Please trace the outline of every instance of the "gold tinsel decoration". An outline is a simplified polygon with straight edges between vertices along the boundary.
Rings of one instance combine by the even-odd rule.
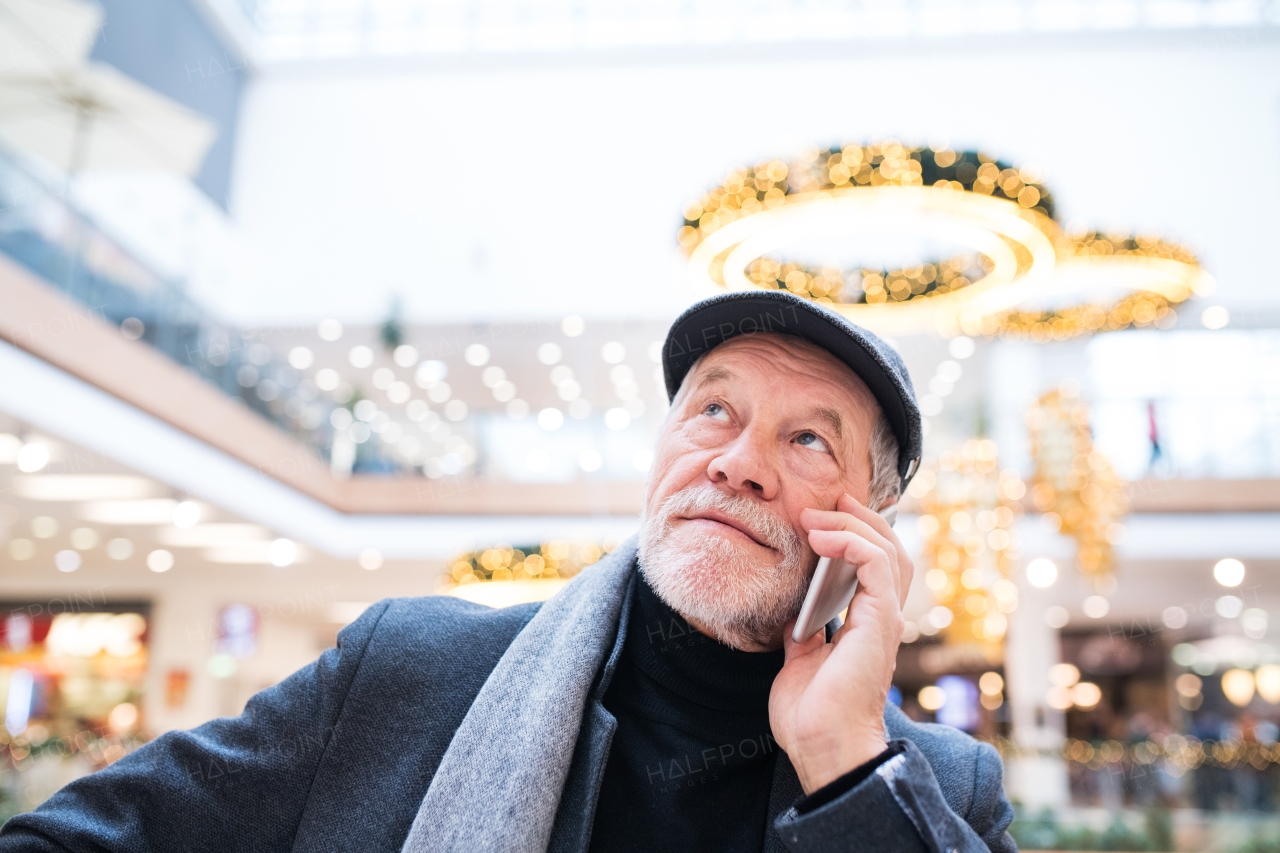
[[[1066,388],[1046,393],[1026,415],[1036,469],[1031,492],[1033,502],[1050,526],[1075,539],[1078,547],[1077,561],[1081,571],[1096,589],[1107,585],[1115,569],[1113,544],[1123,532],[1120,522],[1128,508],[1124,482],[1116,473],[1107,458],[1092,446],[1088,405],[1078,399],[1074,389]]]
[[[949,643],[999,646],[1007,629],[1007,617],[1018,605],[1017,587],[1008,577],[1017,546],[1011,529],[1021,511],[1018,502],[1026,488],[1016,471],[999,469],[995,442],[977,439],[966,442],[960,452],[945,451],[936,462],[929,461],[908,489],[920,502],[919,530],[926,537],[923,566],[928,567],[924,580],[937,602],[951,617],[939,620],[936,608],[922,620],[921,630],[927,633],[941,630]]]

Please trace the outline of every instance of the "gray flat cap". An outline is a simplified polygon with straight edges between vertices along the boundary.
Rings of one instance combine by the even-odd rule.
[[[673,399],[688,371],[701,356],[732,337],[763,332],[794,335],[821,347],[850,367],[866,384],[878,402],[896,436],[899,447],[898,469],[904,489],[919,467],[922,446],[921,421],[910,377],[900,355],[880,338],[819,304],[785,291],[732,292],[695,303],[673,323],[664,344],[662,356],[665,383],[669,399]]]

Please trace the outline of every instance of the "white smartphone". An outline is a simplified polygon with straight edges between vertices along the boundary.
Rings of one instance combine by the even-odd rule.
[[[793,629],[792,640],[801,644],[848,607],[857,589],[857,566],[851,565],[842,558],[822,557],[818,562],[799,615]],[[892,526],[896,521],[898,506],[894,504],[877,513]]]

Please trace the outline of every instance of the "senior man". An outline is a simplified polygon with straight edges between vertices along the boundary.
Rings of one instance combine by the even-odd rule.
[[[538,851],[1012,851],[998,754],[955,730],[912,723],[886,700],[902,628],[901,608],[914,570],[896,535],[876,511],[893,504],[919,462],[920,422],[907,372],[896,353],[876,337],[818,306],[783,292],[723,295],[697,304],[675,322],[664,346],[664,372],[673,403],[658,440],[639,533],[544,604],[493,610],[447,597],[387,600],[367,610],[317,662],[251,699],[243,714],[163,736],[104,770],[71,783],[33,813],[11,819],[0,836],[0,851]],[[858,566],[860,586],[844,621],[796,645],[789,634],[819,556],[842,557]]]

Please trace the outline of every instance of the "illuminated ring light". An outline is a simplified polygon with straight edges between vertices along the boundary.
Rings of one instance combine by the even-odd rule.
[[[906,147],[889,139],[878,144],[810,151],[788,164],[776,159],[730,174],[720,186],[686,207],[680,242],[690,255],[689,270],[693,282],[734,291],[783,287],[826,304],[856,322],[889,334],[934,329],[951,334],[959,333],[959,321],[975,322],[984,316],[1011,308],[1017,300],[1004,294],[1014,281],[1046,281],[1055,263],[1054,241],[1061,235],[1052,219],[1053,201],[1032,170],[1019,170],[979,153]],[[825,275],[799,266],[800,281],[770,282],[759,275],[760,262],[769,253],[798,238],[865,232],[869,226],[943,238],[964,245],[980,258],[986,274],[950,277],[945,283],[930,276],[907,283],[903,271],[842,270]],[[926,266],[940,271],[964,257]]]
[[[747,266],[796,238],[845,234],[862,226],[893,227],[914,233],[948,238],[969,247],[990,262],[990,270],[978,280],[950,293],[912,296],[900,302],[841,303],[819,298],[856,323],[890,334],[935,329],[957,333],[956,324],[979,322],[982,317],[1013,307],[1020,297],[1006,288],[1016,281],[1048,281],[1057,257],[1047,228],[1013,202],[970,192],[932,187],[885,186],[838,189],[789,197],[784,204],[736,220],[706,236],[690,254],[689,272],[700,284],[710,280],[731,291],[763,289],[747,277]]]
[[[1062,340],[1082,334],[1123,329],[1131,326],[1169,328],[1176,320],[1174,306],[1194,296],[1208,296],[1216,290],[1216,282],[1185,248],[1151,237],[1125,237],[1089,232],[1071,239],[1061,247],[1054,276],[1042,291],[1023,291],[1030,302],[1058,300],[1069,306],[1038,310],[1024,306],[969,322],[963,331],[970,334],[997,335],[1012,338],[1028,338],[1035,341]]]
[[[1176,303],[1213,291],[1213,282],[1187,250],[1151,238],[1112,238],[1090,233],[1069,239],[1053,220],[1053,200],[1033,169],[1014,169],[981,153],[907,147],[890,140],[878,144],[809,151],[790,164],[775,160],[731,173],[719,187],[686,206],[678,240],[689,256],[689,275],[695,286],[730,290],[785,289],[827,305],[856,323],[888,335],[935,330],[947,336],[963,333],[1054,339],[1168,320]],[[967,246],[979,259],[983,272],[970,278],[955,272],[969,262],[962,256],[895,271],[817,269],[768,257],[796,239],[859,233],[871,227],[942,238]]]

